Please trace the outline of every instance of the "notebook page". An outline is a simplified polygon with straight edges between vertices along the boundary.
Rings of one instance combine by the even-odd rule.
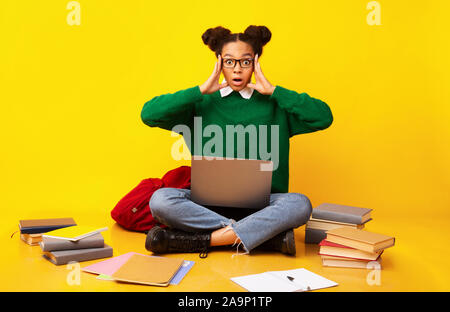
[[[231,278],[232,281],[251,292],[292,292],[298,290],[298,286],[292,283],[288,283],[288,280],[285,281],[274,275],[268,272],[257,274]]]
[[[292,282],[300,286],[304,285],[304,289],[305,291],[309,285],[310,290],[314,290],[336,286],[338,285],[336,282],[329,280],[321,276],[302,268],[298,269],[282,271],[275,271],[267,272],[279,279],[289,281],[288,276],[295,278]]]

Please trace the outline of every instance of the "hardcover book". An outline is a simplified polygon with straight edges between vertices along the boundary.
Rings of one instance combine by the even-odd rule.
[[[369,252],[377,252],[385,249],[394,245],[395,243],[395,238],[390,236],[385,235],[356,229],[347,228],[341,227],[343,228],[339,228],[327,231],[327,235],[326,240],[330,242],[339,244],[357,249],[362,250]]]
[[[323,266],[328,267],[354,268],[369,269],[371,270],[376,269],[381,269],[381,258],[375,261],[353,260],[352,260],[330,259],[325,257],[322,257],[322,262]]]
[[[48,237],[43,237],[41,242],[39,244],[43,252],[49,251],[64,250],[84,249],[89,248],[99,248],[104,246],[104,237],[99,233],[76,241],[65,240]]]
[[[312,210],[312,218],[319,219],[329,220],[333,221],[340,222],[355,224],[363,224],[371,219],[371,213],[372,209],[349,206],[329,203],[323,203]]]
[[[306,226],[309,228],[315,229],[326,230],[325,231],[340,227],[349,227],[353,228],[362,229],[364,228],[364,224],[354,224],[348,223],[338,222],[327,220],[315,219],[311,218],[307,223]]]
[[[104,247],[98,248],[90,248],[74,250],[68,250],[54,251],[44,252],[43,257],[56,265],[61,265],[66,264],[72,261],[76,261],[79,262],[93,260],[103,258],[112,257],[113,253],[113,248],[105,244]]]
[[[35,246],[33,245],[38,245],[42,240],[42,234],[20,234],[20,238],[25,242],[30,245]]]
[[[73,218],[52,218],[50,219],[39,219],[19,220],[19,229],[22,234],[32,234],[43,233],[62,228],[76,225],[76,224]]]
[[[352,259],[357,260],[372,261],[377,260],[383,251],[375,252],[369,252],[352,248],[347,246],[342,245],[330,242],[326,240],[322,240],[319,245],[320,246],[319,255],[324,256],[332,256],[336,257],[341,258],[340,260]]]

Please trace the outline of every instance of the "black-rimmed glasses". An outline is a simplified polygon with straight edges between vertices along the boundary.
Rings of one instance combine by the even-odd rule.
[[[227,58],[223,58],[222,63],[224,68],[234,68],[238,61],[239,63],[241,68],[247,68],[252,67],[253,63],[253,59],[251,58],[239,59]]]

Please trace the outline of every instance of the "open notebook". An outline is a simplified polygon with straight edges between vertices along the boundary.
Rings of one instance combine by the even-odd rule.
[[[271,271],[262,273],[231,278],[232,281],[251,292],[290,292],[307,291],[336,286],[339,285],[335,282],[318,275],[303,268],[298,269],[281,271]]]
[[[65,240],[74,241],[78,241],[82,239],[99,233],[108,229],[107,227],[100,228],[92,226],[84,226],[77,225],[58,229],[46,233],[41,236],[44,238],[51,238]]]

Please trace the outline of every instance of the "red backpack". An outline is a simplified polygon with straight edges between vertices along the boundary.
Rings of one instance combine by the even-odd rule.
[[[143,180],[123,198],[119,201],[111,212],[111,217],[120,225],[126,229],[141,232],[146,232],[159,223],[152,216],[149,206],[149,202],[152,195],[158,188],[165,187],[183,188],[190,189],[191,168],[188,166],[182,166],[175,169],[168,171],[161,179],[157,178],[149,178]]]

